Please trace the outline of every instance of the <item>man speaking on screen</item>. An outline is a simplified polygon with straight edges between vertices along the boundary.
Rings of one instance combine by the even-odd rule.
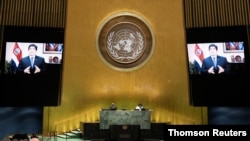
[[[226,57],[221,56],[217,54],[218,49],[217,45],[213,44],[210,44],[208,48],[209,50],[210,56],[204,59],[202,63],[202,73],[205,74],[229,74],[230,72],[230,63],[228,62]]]
[[[25,57],[21,59],[21,60],[18,66],[17,70],[19,73],[30,74],[35,74],[43,72],[46,70],[46,65],[45,61],[43,57],[39,56],[36,55],[37,49],[37,45],[35,44],[30,44],[28,47],[28,56]]]

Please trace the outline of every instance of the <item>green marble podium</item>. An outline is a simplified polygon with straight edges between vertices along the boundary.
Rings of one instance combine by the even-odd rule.
[[[109,126],[112,125],[140,125],[140,129],[150,129],[151,124],[151,111],[149,110],[138,111],[136,110],[101,110],[100,113],[100,129],[109,129]]]

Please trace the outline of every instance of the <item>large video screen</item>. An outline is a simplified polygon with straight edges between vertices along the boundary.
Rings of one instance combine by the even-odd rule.
[[[61,96],[62,75],[63,67],[64,41],[64,34],[63,29],[59,29],[27,27],[5,27],[3,36],[4,34],[1,56],[1,72],[0,79],[1,83],[0,96],[0,106],[56,106],[60,104]],[[10,102],[11,99],[17,99],[14,101]]]
[[[247,27],[217,27],[215,28],[204,28],[188,29],[186,33],[187,41],[186,47],[187,55],[187,68],[188,72],[190,101],[191,105],[196,106],[250,106],[250,100],[246,97],[248,97],[249,85],[249,51],[248,42]]]

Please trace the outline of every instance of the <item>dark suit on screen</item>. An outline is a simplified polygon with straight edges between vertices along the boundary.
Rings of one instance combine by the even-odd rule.
[[[215,66],[211,56],[208,57],[203,60],[202,65],[202,73],[204,74],[208,74],[208,70],[212,67],[214,67],[214,70],[215,74],[218,74],[219,68],[218,66],[221,66],[224,70],[223,74],[229,74],[231,69],[230,68],[230,63],[228,63],[227,59],[225,57],[221,56],[218,56],[217,54],[217,65]]]
[[[25,68],[30,67],[30,71],[32,75],[33,74],[35,70],[35,66],[39,67],[42,73],[43,72],[46,70],[46,66],[44,58],[39,56],[35,56],[34,60],[34,64],[32,68],[30,58],[29,56],[26,57],[22,58],[22,60],[20,61],[17,69],[19,73],[23,73]]]

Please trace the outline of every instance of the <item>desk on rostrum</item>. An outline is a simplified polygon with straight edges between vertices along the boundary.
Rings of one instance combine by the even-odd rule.
[[[150,129],[151,127],[151,110],[141,110],[143,111],[135,110],[100,110],[100,129],[109,129],[109,126],[112,125],[140,125],[140,129]]]

